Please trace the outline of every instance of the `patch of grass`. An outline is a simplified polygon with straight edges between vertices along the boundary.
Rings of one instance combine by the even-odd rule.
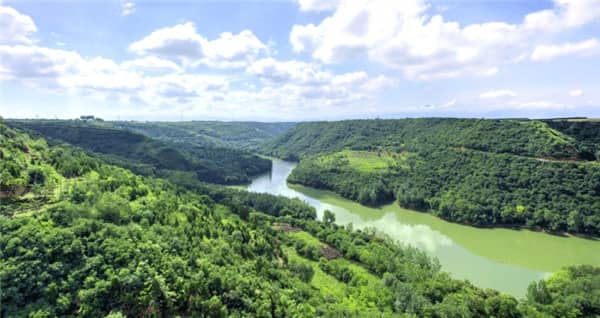
[[[392,153],[385,151],[364,151],[344,150],[328,155],[322,156],[318,159],[322,164],[332,165],[347,166],[354,170],[362,172],[370,172],[376,170],[385,170],[395,164],[402,164],[406,159],[408,155],[407,153]]]
[[[289,261],[293,261],[309,265],[314,269],[314,275],[311,281],[311,284],[318,289],[325,295],[335,297],[338,301],[346,297],[347,288],[346,284],[342,283],[332,276],[322,271],[318,266],[318,262],[309,260],[297,254],[293,247],[285,246],[284,245],[283,250]]]
[[[354,278],[352,284],[345,284],[333,276],[323,271],[319,266],[319,262],[310,260],[300,256],[291,246],[284,246],[283,250],[289,261],[296,262],[311,266],[314,270],[314,274],[310,283],[313,287],[318,289],[326,299],[336,307],[345,309],[347,313],[358,316],[369,316],[373,315],[377,312],[378,308],[377,304],[383,301],[389,301],[389,293],[383,292],[386,290],[381,279],[370,273],[364,268],[358,264],[344,259],[337,259],[329,262],[336,262],[349,268],[353,273]],[[389,313],[380,317],[394,316],[393,314]]]
[[[289,236],[296,239],[303,241],[305,243],[310,246],[322,246],[323,244],[316,238],[307,232],[303,231],[298,231],[296,232],[292,232],[288,233]]]
[[[365,286],[375,285],[379,288],[383,288],[381,279],[370,272],[358,263],[342,258],[336,258],[338,259],[328,261],[348,268],[353,272],[353,276],[358,278],[362,282],[358,285],[367,285]],[[291,247],[285,247],[284,251],[288,256],[288,258],[311,265],[315,271],[315,275],[312,282],[316,287],[325,286],[332,283],[331,279],[334,279],[338,284],[345,285],[320,269],[317,261],[313,261],[305,258],[297,254],[295,250]],[[296,232],[290,232],[286,234],[293,238],[300,240],[311,246],[323,246],[325,244],[309,233],[305,231],[300,231]]]

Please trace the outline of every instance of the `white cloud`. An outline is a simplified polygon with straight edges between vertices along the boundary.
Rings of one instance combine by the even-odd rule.
[[[305,11],[322,11],[331,10],[335,8],[340,1],[336,0],[298,0],[298,3],[300,7],[300,10]]]
[[[509,90],[493,90],[495,91],[490,91],[484,92],[480,94],[480,98],[485,99],[491,99],[509,97],[514,97],[518,95],[513,91]]]
[[[495,61],[514,56],[514,52],[499,49],[509,43],[513,46],[519,46],[521,37],[517,31],[517,26],[499,22],[495,23],[476,24],[462,27],[457,22],[447,22],[440,14],[429,18],[426,13],[429,6],[422,0],[389,1],[379,0],[369,1],[363,0],[341,3],[333,14],[325,19],[318,25],[295,25],[290,35],[290,42],[297,52],[309,51],[315,59],[328,63],[336,63],[353,59],[367,58],[393,68],[401,70],[405,76],[414,79],[423,79],[450,78],[465,75],[488,76],[499,72]]]
[[[28,37],[37,31],[37,27],[33,21],[29,16],[22,14],[10,7],[4,6],[0,6],[0,44],[14,44],[19,43],[24,44],[28,44],[33,41]]]
[[[341,0],[330,15],[317,24],[294,25],[290,34],[290,42],[295,52],[308,52],[317,60],[327,63],[339,63],[351,60],[367,59],[401,71],[409,79],[426,80],[467,76],[488,76],[495,75],[503,64],[520,62],[542,37],[540,31],[556,31],[579,26],[598,20],[600,16],[600,0],[555,0],[555,8],[526,15],[522,24],[511,24],[503,22],[489,22],[462,26],[457,22],[447,21],[439,14],[431,15],[430,5],[424,0]],[[301,7],[312,8],[309,4],[301,3]]]
[[[372,99],[373,94],[387,87],[397,85],[396,81],[382,75],[371,77],[364,71],[351,72],[340,74],[335,74],[328,70],[324,69],[318,64],[292,60],[288,61],[278,61],[272,58],[266,58],[254,62],[245,69],[248,73],[261,79],[265,86],[262,90],[262,94],[266,94],[276,101],[284,98],[288,104],[303,110],[309,105],[338,106],[344,105],[348,107],[357,106],[359,102],[365,102]],[[275,99],[273,95],[281,95]]]
[[[163,59],[153,56],[149,56],[138,59],[126,61],[120,64],[126,69],[137,71],[144,73],[158,75],[158,74],[179,73],[183,71],[177,64],[171,61]]]
[[[122,16],[126,16],[134,13],[136,9],[135,6],[135,2],[131,1],[129,1],[121,0],[121,14]]]
[[[583,41],[574,43],[569,42],[557,45],[537,45],[531,55],[531,59],[535,61],[549,61],[560,57],[569,55],[588,56],[600,54],[600,41],[594,38]]]
[[[167,58],[177,58],[188,64],[203,64],[212,67],[220,68],[237,67],[243,67],[255,59],[263,52],[268,53],[267,46],[260,41],[250,30],[243,30],[238,35],[227,32],[220,34],[219,38],[211,41],[198,34],[193,23],[186,23],[156,30],[142,39],[133,43],[129,46],[129,50],[139,55],[155,55]]]
[[[584,91],[580,89],[574,89],[576,90],[571,90],[569,93],[570,96],[575,97],[579,97],[584,95]]]
[[[322,71],[318,65],[294,60],[288,61],[278,61],[272,58],[266,58],[256,61],[247,67],[247,72],[254,75],[271,82],[282,83],[293,81],[294,82],[302,84],[311,84],[315,85],[322,84],[331,79],[331,74],[327,72]]]
[[[229,32],[225,32],[220,34],[219,38],[211,41],[204,41],[203,48],[204,58],[199,62],[211,67],[223,68],[238,67],[244,67],[257,58],[263,52],[268,52],[267,46],[260,41],[250,30],[244,30],[237,34],[233,34]]]
[[[196,60],[204,56],[202,48],[202,44],[206,41],[203,37],[198,34],[193,23],[189,22],[171,27],[162,28],[154,31],[150,34],[142,39],[132,43],[129,47],[129,50],[139,55],[144,55],[151,54],[171,58],[178,58],[187,61],[191,61]]]
[[[526,15],[524,22],[524,28],[531,30],[538,30],[556,32],[568,28],[578,27],[588,23],[600,20],[600,0],[554,0],[554,8],[535,12]]]
[[[373,109],[374,94],[387,87],[398,85],[395,80],[382,75],[372,76],[362,70],[338,74],[317,63],[297,61],[278,61],[268,56],[270,50],[248,29],[237,34],[223,33],[215,40],[208,40],[198,34],[193,23],[187,23],[157,30],[142,39],[131,44],[129,49],[141,57],[124,61],[117,61],[99,56],[93,57],[83,56],[76,52],[33,45],[29,43],[0,45],[0,80],[18,82],[27,87],[37,88],[54,94],[87,99],[85,103],[96,101],[107,107],[117,107],[120,114],[127,112],[134,117],[137,113],[134,107],[142,105],[154,113],[171,115],[178,112],[207,115],[228,113],[256,118],[257,114],[276,114],[285,118],[306,117],[308,113],[331,116],[343,112],[358,112],[365,109]],[[192,67],[199,64],[214,67],[245,67],[245,72],[226,75],[203,75]]]
[[[14,46],[0,45],[0,59],[2,63],[0,66],[0,79],[16,79],[53,81],[66,74],[75,72],[81,60],[79,54],[72,52],[47,48],[43,47],[18,45]]]

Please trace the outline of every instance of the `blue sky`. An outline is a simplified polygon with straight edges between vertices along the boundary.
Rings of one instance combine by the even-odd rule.
[[[388,117],[448,116],[461,117],[537,117],[576,116],[600,117],[600,0],[546,0],[516,1],[336,0],[330,1],[175,1],[64,1],[0,1],[0,115],[10,118],[73,118],[83,114],[92,114],[108,119],[172,120],[208,119],[229,120],[303,120]]]

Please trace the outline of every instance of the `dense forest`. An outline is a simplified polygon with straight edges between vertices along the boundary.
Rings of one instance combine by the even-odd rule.
[[[545,229],[554,232],[571,232],[598,236],[600,232],[600,164],[597,160],[597,134],[598,122],[577,121],[566,124],[548,123],[540,121],[447,119],[408,119],[404,120],[364,120],[323,123],[302,123],[265,146],[273,154],[284,158],[301,159],[299,164],[289,177],[289,181],[314,187],[328,189],[364,204],[375,205],[397,200],[401,206],[421,211],[429,211],[447,220],[479,226],[513,226]]]
[[[355,120],[331,122],[312,122],[299,124],[264,146],[264,151],[283,158],[294,158],[338,151],[348,148],[358,150],[375,150],[383,148],[397,152],[408,151],[417,151],[425,147],[432,148],[461,147],[493,153],[506,153],[537,158],[574,159],[583,156],[590,161],[588,150],[577,138],[585,138],[585,134],[574,136],[552,129],[546,122],[531,120],[499,120],[477,119],[427,118],[417,119],[383,120]],[[600,124],[593,123],[594,127],[600,128]]]
[[[326,213],[323,222],[315,220],[315,210],[298,201],[264,194],[256,194],[200,183],[193,185],[193,191],[152,176],[141,176],[66,144],[50,144],[38,135],[10,128],[0,123],[0,214],[0,283],[2,287],[0,313],[1,317],[166,317],[170,316],[197,317],[476,317],[593,317],[600,314],[600,270],[587,266],[569,267],[543,281],[532,283],[525,299],[519,300],[492,290],[482,290],[465,281],[454,280],[441,271],[437,262],[416,249],[400,245],[371,230],[360,231],[336,226],[334,214]]]
[[[153,138],[165,141],[201,146],[207,146],[232,147],[246,149],[255,149],[264,143],[285,132],[295,125],[295,123],[273,123],[251,122],[230,122],[208,121],[172,122],[141,122],[124,121],[120,122],[113,122],[115,127],[122,128],[139,132]]]
[[[249,152],[224,146],[206,145],[200,145],[185,143],[171,143],[154,139],[138,133],[123,129],[116,128],[111,122],[98,121],[64,120],[12,120],[7,124],[17,127],[32,130],[54,141],[68,143],[92,152],[109,162],[132,170],[139,174],[150,175],[180,180],[185,179],[192,183],[196,180],[222,184],[237,184],[249,182],[250,177],[270,171],[270,161],[259,157]]]

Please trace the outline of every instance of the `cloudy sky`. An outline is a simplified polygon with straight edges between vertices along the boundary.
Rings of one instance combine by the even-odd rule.
[[[11,118],[72,118],[84,114],[92,114],[108,119],[183,120],[196,119],[244,120],[301,120],[388,117],[447,116],[470,117],[532,117],[577,116],[600,117],[600,0],[370,0],[190,1],[0,1],[0,116]]]

